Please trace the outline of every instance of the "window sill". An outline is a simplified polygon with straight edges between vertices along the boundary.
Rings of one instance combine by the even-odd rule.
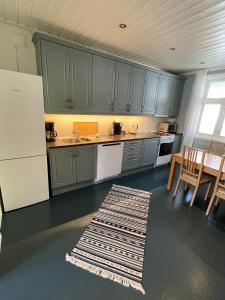
[[[218,136],[212,135],[197,134],[195,137],[195,138],[205,140],[212,141],[213,139],[213,141],[225,143],[225,137]]]

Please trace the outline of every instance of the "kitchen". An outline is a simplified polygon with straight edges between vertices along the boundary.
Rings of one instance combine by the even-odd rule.
[[[61,8],[59,3],[46,7],[46,11],[53,12],[56,7],[60,10],[50,32],[43,29],[49,25],[44,21],[54,22],[47,13],[37,31],[34,15],[38,13],[36,0],[31,7],[30,26],[22,17],[22,11],[29,7],[27,0],[17,8],[21,15],[17,25],[7,14],[16,7],[11,2],[11,7],[5,4],[7,17],[0,22],[0,32],[5,41],[0,47],[0,103],[0,129],[1,145],[0,152],[1,230],[1,255],[4,262],[3,279],[11,267],[9,263],[10,249],[23,253],[19,243],[28,249],[27,257],[32,254],[29,243],[42,255],[45,250],[39,252],[35,239],[44,239],[45,234],[52,235],[51,230],[65,231],[65,238],[69,233],[69,227],[88,229],[94,221],[94,213],[104,210],[110,197],[124,189],[126,194],[135,192],[144,197],[150,192],[153,210],[153,214],[162,216],[165,208],[167,223],[173,228],[176,239],[179,230],[167,220],[171,217],[176,223],[176,209],[182,205],[175,203],[194,196],[190,186],[183,196],[181,188],[173,201],[172,194],[166,191],[165,185],[168,178],[167,190],[171,188],[174,174],[177,179],[175,163],[182,164],[181,152],[182,146],[187,145],[208,149],[208,142],[213,139],[208,132],[204,132],[206,126],[204,109],[194,107],[193,102],[200,98],[212,104],[212,97],[208,100],[199,78],[204,76],[216,80],[223,80],[223,67],[218,70],[213,65],[199,66],[190,62],[190,66],[178,62],[175,56],[176,48],[170,47],[163,66],[158,59],[158,66],[146,60],[135,58],[127,52],[108,50],[103,46],[82,42],[84,38],[70,38],[66,35],[54,34],[58,30],[56,25],[69,7],[69,1],[65,1]],[[73,253],[65,259],[81,268],[70,268],[66,262],[57,261],[68,279],[79,280],[81,287],[85,282],[88,272],[80,273],[82,268],[98,275],[99,270],[85,266],[84,262],[74,262]],[[58,295],[46,286],[41,298],[69,299],[69,294]],[[223,203],[220,203],[218,216],[211,215],[205,222],[223,224]],[[127,24],[121,21],[116,31],[120,39],[126,36],[126,29],[132,35]],[[107,280],[93,279],[97,287],[91,289],[97,298],[97,292]],[[126,297],[126,292],[116,288],[112,287],[119,299]],[[16,287],[21,299],[31,294]],[[90,295],[83,296],[85,292],[83,287],[77,299],[88,299]],[[143,293],[149,290],[146,284],[144,292],[142,284],[135,288]],[[222,234],[215,225],[215,238],[221,238]],[[160,231],[161,221],[155,217],[155,227]],[[124,286],[136,286],[133,280],[125,281]],[[9,299],[14,294],[7,289],[4,299]],[[166,288],[159,285],[154,291],[155,295]],[[215,174],[205,168],[205,172],[217,178],[219,167]],[[63,246],[63,254],[75,244]],[[217,121],[215,116],[215,128],[222,126],[222,121]],[[113,281],[121,282],[121,277],[116,274]],[[101,269],[104,278],[110,278],[107,272]],[[154,260],[150,246],[148,252],[150,259]],[[78,233],[83,241],[86,231]],[[187,287],[186,293],[194,293],[192,288]],[[87,5],[88,1],[81,1],[81,7]],[[30,285],[37,289],[33,281],[29,280]],[[5,286],[11,283],[6,277]],[[45,277],[49,271],[43,272],[41,276]],[[197,196],[197,203],[201,201],[201,196]],[[87,232],[87,237],[91,236],[94,232]],[[35,269],[31,261],[31,268],[35,273]],[[74,271],[75,277],[68,275]],[[109,294],[106,288],[104,297]],[[48,257],[43,254],[44,262]],[[153,247],[153,253],[159,252]],[[92,284],[92,277],[87,281]],[[222,142],[221,135],[217,140]],[[13,282],[18,281],[15,275]],[[62,238],[62,246],[66,239]],[[156,238],[155,245],[160,242]],[[168,279],[172,285],[176,283]],[[110,291],[110,283],[106,283]],[[136,299],[141,294],[135,294]],[[97,11],[100,7],[92,8]],[[222,116],[222,109],[218,116]],[[14,269],[12,262],[12,274]],[[173,256],[172,261],[177,259]]]

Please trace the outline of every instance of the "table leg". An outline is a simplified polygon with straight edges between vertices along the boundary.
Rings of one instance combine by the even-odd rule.
[[[175,162],[176,162],[174,157],[172,156],[171,164],[170,169],[168,180],[167,185],[167,190],[170,190],[171,188],[173,179],[175,166]]]

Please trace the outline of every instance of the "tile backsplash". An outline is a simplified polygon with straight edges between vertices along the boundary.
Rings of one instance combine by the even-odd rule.
[[[51,121],[55,123],[55,129],[58,133],[58,137],[67,136],[73,136],[74,122],[98,122],[99,126],[99,134],[102,135],[112,134],[112,125],[114,121],[122,123],[124,129],[129,132],[133,124],[138,124],[138,132],[152,132],[157,131],[159,122],[165,120],[165,118],[152,117],[144,116],[118,116],[96,115],[63,115],[45,114],[45,121]]]

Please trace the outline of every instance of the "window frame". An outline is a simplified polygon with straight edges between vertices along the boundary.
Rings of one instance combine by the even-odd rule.
[[[198,124],[196,137],[204,139],[209,140],[213,139],[217,141],[225,141],[225,136],[220,136],[221,131],[222,129],[223,123],[225,120],[225,97],[223,98],[207,98],[208,90],[209,92],[210,84],[213,82],[224,81],[225,83],[225,73],[220,73],[222,74],[208,75],[207,77],[206,84],[202,106]],[[208,134],[199,132],[200,126],[201,121],[205,104],[220,104],[221,106],[219,114],[214,130],[213,134]]]

